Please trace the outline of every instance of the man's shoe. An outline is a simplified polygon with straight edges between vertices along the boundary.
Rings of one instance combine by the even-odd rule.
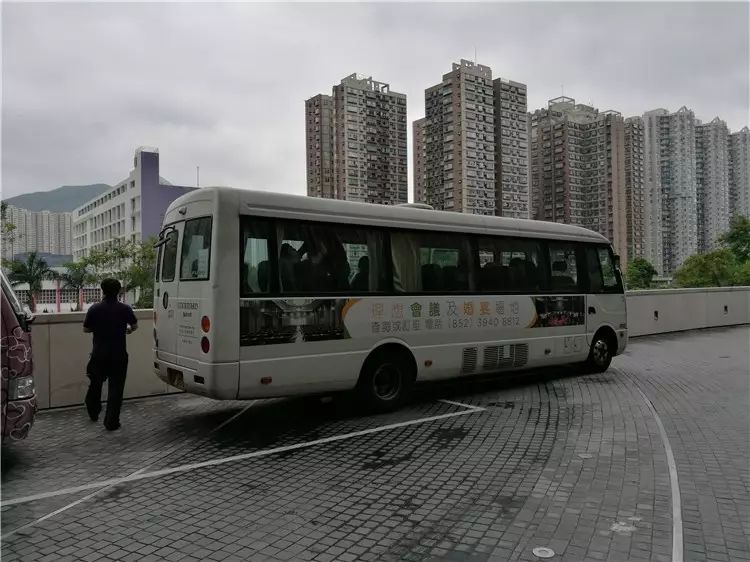
[[[113,431],[118,430],[121,426],[119,422],[115,424],[105,424],[105,428],[109,431]]]
[[[93,415],[89,415],[91,421],[93,422],[97,422],[99,418],[98,415],[94,416]]]

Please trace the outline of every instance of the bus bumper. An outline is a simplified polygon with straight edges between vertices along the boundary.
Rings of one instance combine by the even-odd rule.
[[[205,396],[216,399],[232,400],[237,398],[239,369],[239,363],[227,363],[215,364],[196,362],[195,369],[159,359],[154,359],[154,373],[165,383],[179,390]]]
[[[629,337],[627,329],[617,329],[616,332],[618,339],[618,343],[616,355],[622,354],[625,350],[627,346]]]

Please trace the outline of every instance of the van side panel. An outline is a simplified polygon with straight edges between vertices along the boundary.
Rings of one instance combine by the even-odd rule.
[[[9,438],[13,440],[24,439],[28,434],[32,426],[37,408],[36,397],[17,400],[9,400],[9,387],[11,380],[20,377],[30,377],[33,373],[33,365],[30,333],[24,331],[19,324],[16,316],[4,292],[0,291],[2,295],[2,315],[0,341],[0,353],[2,376],[2,396],[1,431],[3,438]]]

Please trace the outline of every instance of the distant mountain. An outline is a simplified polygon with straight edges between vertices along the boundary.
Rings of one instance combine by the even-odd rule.
[[[75,186],[64,186],[48,191],[24,194],[9,198],[4,200],[7,204],[33,211],[40,211],[45,210],[61,212],[69,212],[80,206],[89,200],[96,197],[109,189],[109,184],[98,184]]]

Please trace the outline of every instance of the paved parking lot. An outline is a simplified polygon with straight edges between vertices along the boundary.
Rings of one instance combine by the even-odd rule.
[[[490,379],[455,382],[421,387],[410,405],[390,415],[362,416],[345,400],[293,399],[256,402],[219,402],[180,394],[125,403],[122,430],[111,434],[89,421],[83,409],[42,412],[28,441],[4,447],[2,459],[2,560],[69,560],[539,560],[533,550],[542,546],[554,552],[553,560],[680,560],[750,560],[750,327],[738,327],[636,339],[605,374],[582,376],[573,368],[538,371]]]

